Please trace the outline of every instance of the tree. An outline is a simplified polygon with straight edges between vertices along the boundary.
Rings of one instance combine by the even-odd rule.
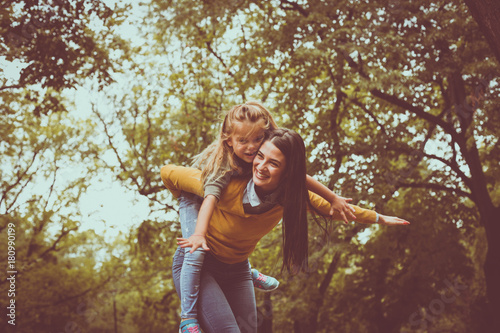
[[[2,178],[0,189],[0,204],[1,260],[6,263],[10,261],[9,269],[15,277],[15,292],[8,298],[15,301],[17,318],[16,327],[2,320],[3,329],[17,327],[21,330],[46,332],[55,329],[64,329],[64,325],[76,317],[75,308],[86,296],[106,279],[92,270],[95,264],[95,257],[82,255],[86,247],[91,247],[89,233],[76,234],[82,217],[76,205],[89,184],[85,180],[96,173],[97,165],[83,163],[99,154],[98,147],[85,140],[92,128],[90,120],[64,119],[60,113],[42,119],[32,116],[31,102],[21,99],[3,100],[7,109],[17,110],[16,114],[4,113],[0,116],[1,140],[0,174]],[[12,288],[6,279],[0,285],[3,295],[8,295],[7,290]],[[63,177],[71,166],[74,177]]]
[[[178,321],[176,307],[171,307],[171,295],[175,294],[169,280],[168,260],[174,247],[167,243],[164,260],[152,269],[144,259],[131,250],[136,249],[134,238],[120,236],[112,242],[90,231],[80,231],[83,218],[78,204],[82,196],[109,162],[100,146],[100,134],[96,132],[98,118],[81,119],[76,105],[67,99],[69,89],[93,81],[99,90],[110,84],[122,65],[115,60],[127,61],[128,45],[115,34],[124,10],[116,7],[113,12],[101,2],[91,1],[15,1],[2,5],[1,56],[10,64],[20,64],[20,77],[8,76],[1,82],[0,93],[2,108],[0,119],[0,174],[2,178],[0,189],[0,247],[5,250],[0,257],[6,263],[9,255],[7,240],[13,230],[15,234],[15,258],[12,269],[17,271],[15,300],[17,321],[15,327],[2,321],[2,330],[7,332],[17,327],[18,331],[57,332],[102,331],[120,327],[120,331],[129,332],[158,330],[171,323]],[[5,280],[0,283],[1,294],[6,296],[11,285]],[[145,194],[154,192],[147,188],[140,192]]]
[[[180,320],[178,311],[180,304],[173,284],[171,271],[172,259],[180,229],[177,219],[177,208],[158,177],[161,166],[168,163],[189,164],[192,158],[201,147],[201,138],[209,139],[208,133],[212,126],[211,120],[217,117],[217,98],[207,100],[203,92],[185,99],[183,107],[178,109],[171,106],[170,92],[179,90],[175,70],[171,73],[166,72],[162,65],[152,61],[145,64],[138,62],[132,65],[129,72],[124,74],[122,91],[112,87],[103,91],[103,102],[93,104],[93,117],[99,124],[98,130],[103,134],[102,146],[110,150],[112,158],[106,158],[105,164],[127,188],[149,199],[152,218],[143,221],[137,230],[132,230],[129,236],[130,255],[129,268],[124,281],[116,292],[118,316],[130,323],[136,331],[163,331],[177,327]],[[119,311],[125,301],[139,306]],[[96,328],[105,326],[105,322],[94,323]],[[139,58],[146,56],[138,49],[136,54]],[[213,87],[212,83],[206,80],[207,86]]]
[[[497,18],[500,13],[500,7],[499,3],[491,0],[486,1],[468,0],[464,0],[468,7],[472,15],[476,21],[490,46],[493,53],[500,64],[500,24],[497,19]]]
[[[159,47],[163,49],[177,38],[184,52],[194,60],[190,67],[205,66],[213,73],[226,73],[225,77],[216,77],[227,93],[231,92],[241,100],[257,98],[269,104],[285,126],[295,128],[307,138],[311,149],[312,170],[328,181],[331,187],[361,193],[360,204],[371,202],[380,197],[379,206],[389,204],[406,193],[404,189],[425,189],[428,196],[448,195],[456,199],[460,211],[475,207],[476,217],[467,221],[455,215],[448,218],[459,230],[478,221],[485,230],[488,250],[484,263],[488,301],[488,329],[496,331],[494,309],[499,309],[500,289],[496,283],[499,278],[499,225],[496,217],[499,212],[498,186],[494,176],[498,169],[498,71],[498,64],[494,62],[491,49],[463,3],[451,3],[443,1],[344,1],[333,3],[316,0],[296,1],[282,1],[196,2],[186,1],[174,2],[152,1],[151,20],[157,22]],[[181,77],[185,88],[195,85],[190,72]]]
[[[400,197],[385,206],[384,210],[397,215],[405,212],[411,216],[413,224],[418,223],[418,228],[376,228],[368,241],[358,237],[360,243],[366,243],[344,252],[349,257],[350,265],[341,266],[345,273],[335,275],[330,291],[335,296],[328,299],[322,318],[336,318],[337,329],[350,327],[349,331],[364,332],[411,332],[415,331],[432,332],[479,332],[477,305],[484,297],[474,288],[484,282],[474,277],[475,261],[478,257],[471,254],[474,247],[469,245],[469,235],[474,234],[475,226],[459,229],[448,219],[456,214],[453,197],[443,195],[427,198],[425,189],[407,191]],[[438,207],[444,211],[438,216],[432,214]],[[470,210],[467,218],[473,218],[474,211]],[[426,206],[426,210],[421,209],[422,204]]]
[[[101,1],[79,0],[75,1],[47,0],[42,1],[18,0],[6,2],[1,6],[2,20],[0,27],[0,56],[13,67],[17,66],[22,68],[18,76],[10,74],[2,78],[0,90],[4,96],[20,89],[27,89],[25,96],[37,104],[33,111],[35,115],[46,114],[50,112],[59,112],[65,110],[64,105],[60,103],[59,95],[64,88],[73,88],[92,77],[103,87],[113,81],[111,74],[120,69],[113,60],[112,50],[122,55],[127,52],[127,45],[112,28],[119,23],[124,10],[116,6],[113,11]]]

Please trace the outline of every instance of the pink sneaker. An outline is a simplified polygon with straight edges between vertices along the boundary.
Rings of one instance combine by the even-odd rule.
[[[261,273],[257,270],[255,269],[251,269],[253,282],[255,288],[260,291],[266,292],[270,292],[277,289],[279,285],[279,281],[273,277],[265,275]]]
[[[180,325],[180,332],[183,333],[203,333],[203,330],[202,332],[201,327],[198,322],[197,319],[187,319],[189,320],[182,321]]]

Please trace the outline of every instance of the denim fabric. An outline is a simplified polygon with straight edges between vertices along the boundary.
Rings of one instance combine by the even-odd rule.
[[[189,252],[191,248],[184,248],[185,253],[180,277],[180,287],[182,291],[181,306],[181,318],[197,318],[197,305],[200,281],[201,270],[206,252],[200,248],[196,249],[193,253]],[[182,192],[179,198],[179,211],[182,234],[183,238],[189,238],[194,232],[196,225],[198,214],[203,198],[187,192]]]
[[[253,284],[248,261],[235,264],[226,264],[216,260],[209,252],[205,259],[202,270],[200,291],[198,303],[198,319],[205,333],[257,333],[257,317],[256,304]],[[178,248],[174,256],[173,265],[172,269],[174,282],[178,295],[180,289],[181,269],[185,253],[181,248]]]

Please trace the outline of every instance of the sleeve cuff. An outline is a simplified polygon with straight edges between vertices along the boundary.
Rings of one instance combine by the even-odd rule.
[[[206,185],[204,189],[204,197],[207,197],[208,195],[212,195],[216,197],[217,201],[219,201],[221,193],[221,188],[215,185]]]

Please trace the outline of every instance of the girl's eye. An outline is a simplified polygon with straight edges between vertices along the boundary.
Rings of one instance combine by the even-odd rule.
[[[238,140],[240,144],[241,142],[243,144],[247,142],[247,140],[245,139],[240,139]]]
[[[263,137],[259,137],[255,139],[255,142],[259,143],[260,142],[263,140]]]
[[[269,163],[274,167],[278,167],[278,164],[274,162]]]
[[[259,154],[258,152],[256,158],[262,159],[263,157],[262,153],[259,152]]]

